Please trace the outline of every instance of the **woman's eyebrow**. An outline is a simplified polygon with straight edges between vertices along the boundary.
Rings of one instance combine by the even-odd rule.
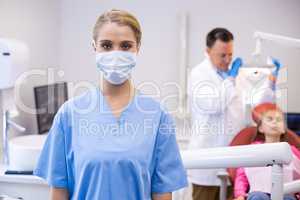
[[[113,42],[110,40],[99,40],[101,41],[97,41],[100,42]]]
[[[136,43],[134,41],[126,40],[122,41],[120,42],[122,43],[126,43],[124,42],[129,43]]]
[[[129,40],[125,40],[120,42],[121,43],[129,43],[133,44],[136,42],[134,41]],[[107,42],[114,43],[110,40],[104,40],[106,39],[102,40],[97,41],[101,43]]]

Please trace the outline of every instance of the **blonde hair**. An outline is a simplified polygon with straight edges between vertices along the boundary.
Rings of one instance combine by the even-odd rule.
[[[137,19],[133,15],[128,12],[123,10],[118,10],[114,9],[104,13],[100,16],[98,18],[94,27],[93,32],[93,38],[96,43],[99,29],[105,24],[110,23],[116,23],[119,25],[127,26],[131,28],[134,33],[138,48],[140,46],[142,34],[140,25]]]

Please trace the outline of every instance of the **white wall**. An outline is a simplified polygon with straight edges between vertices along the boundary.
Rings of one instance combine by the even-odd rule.
[[[60,16],[60,0],[53,0],[49,1],[45,0],[0,0],[0,38],[13,38],[25,42],[28,46],[30,50],[30,54],[29,69],[40,69],[45,70],[49,67],[58,68],[59,64],[58,54],[59,56],[59,48]],[[47,76],[33,76],[26,78],[26,82],[21,87],[20,94],[22,102],[29,107],[34,108],[33,86],[47,83]],[[20,117],[15,120],[27,128],[26,132],[30,134],[37,132],[35,115],[30,114],[20,111]],[[6,90],[5,94],[12,94],[12,91]],[[18,133],[10,133],[10,135],[16,134]],[[7,100],[4,94],[5,101]],[[7,98],[9,99],[11,102],[11,98]],[[2,127],[1,129],[1,135],[2,133]]]
[[[0,37],[5,37],[14,38],[26,42],[30,49],[31,54],[30,65],[31,68],[35,68],[58,67],[58,47],[59,41],[60,21],[60,7],[59,0],[28,0],[24,1],[20,0],[0,0]]]
[[[125,9],[134,13],[141,22],[143,31],[142,47],[134,76],[136,83],[140,83],[144,81],[154,81],[161,85],[163,96],[171,90],[162,84],[168,81],[178,81],[179,41],[178,42],[179,26],[178,17],[181,11],[187,11],[189,15],[189,67],[196,65],[204,58],[203,52],[205,48],[205,37],[208,31],[217,26],[226,27],[235,34],[235,55],[249,60],[254,48],[253,32],[256,30],[300,38],[300,28],[299,24],[300,14],[300,1],[296,0],[283,1],[279,0],[256,0],[242,1],[236,0],[226,1],[215,0],[205,1],[155,0],[151,1],[97,0],[82,1],[78,0],[63,0],[61,4],[62,8],[61,18],[62,22],[60,50],[60,65],[65,72],[67,80],[72,81],[84,80],[97,81],[98,79],[94,62],[94,54],[91,44],[92,29],[97,17],[104,11],[112,8]],[[300,91],[297,86],[299,82],[297,76],[300,72],[299,50],[292,49],[270,44],[265,46],[265,53],[280,59],[288,68],[288,83],[286,82],[284,69],[279,81],[281,89],[288,87],[288,105],[289,111],[300,112],[300,96],[296,94]]]

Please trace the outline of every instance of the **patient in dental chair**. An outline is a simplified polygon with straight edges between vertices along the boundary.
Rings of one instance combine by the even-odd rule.
[[[238,168],[236,172],[236,177],[234,181],[234,192],[235,200],[271,200],[270,194],[271,192],[271,167],[247,167],[245,168]],[[253,140],[252,144],[281,142],[287,141],[287,130],[285,124],[284,115],[280,108],[274,104],[270,103],[264,103],[255,107],[252,113],[254,121],[257,123],[257,132]],[[292,146],[291,147],[293,154],[293,158],[292,162],[288,165],[284,165],[284,182],[290,182],[300,177],[300,152],[296,147]],[[283,200],[296,200],[296,198],[291,195],[285,195]]]

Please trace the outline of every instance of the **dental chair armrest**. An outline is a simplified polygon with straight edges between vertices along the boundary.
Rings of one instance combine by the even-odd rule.
[[[291,194],[300,192],[300,180],[294,180],[296,181],[289,182],[284,184],[284,194]]]

